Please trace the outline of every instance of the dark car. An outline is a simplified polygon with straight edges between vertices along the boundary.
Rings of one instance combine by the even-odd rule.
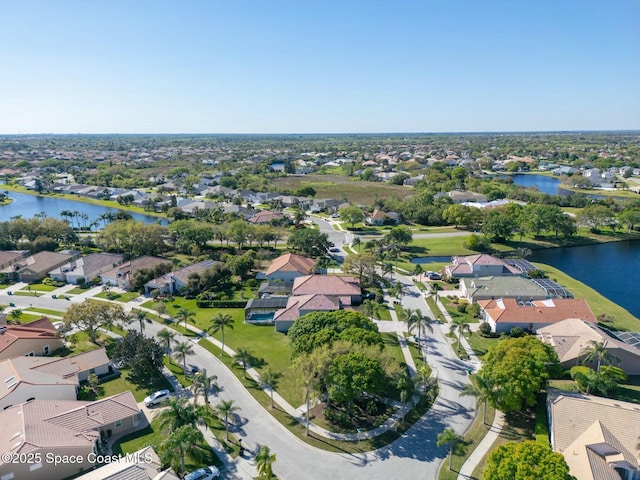
[[[428,275],[429,280],[441,280],[441,275],[437,273],[432,273]]]

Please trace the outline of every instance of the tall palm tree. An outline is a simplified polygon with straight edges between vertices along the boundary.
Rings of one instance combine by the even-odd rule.
[[[236,407],[233,400],[226,401],[222,401],[215,409],[216,413],[219,417],[224,417],[224,420],[226,432],[226,437],[227,443],[229,440],[229,426],[228,417],[236,411],[239,410],[239,407]]]
[[[276,455],[272,454],[268,446],[262,446],[259,452],[255,457],[256,467],[259,475],[258,480],[271,480],[273,477],[273,473],[272,469],[274,464],[276,460]]]
[[[483,403],[483,424],[486,425],[487,403],[491,389],[488,380],[480,373],[473,377],[475,381],[465,386],[459,395],[464,396],[472,396],[476,397],[478,401]]]
[[[231,315],[227,314],[219,313],[210,320],[210,326],[208,330],[211,334],[215,334],[219,331],[221,332],[222,342],[222,355],[224,355],[225,335],[225,327],[233,329],[234,319]]]
[[[155,335],[159,338],[164,342],[165,346],[165,353],[170,356],[171,351],[170,347],[171,343],[174,339],[176,334],[173,330],[168,330],[170,329],[163,328]]]
[[[172,396],[163,402],[163,406],[167,407],[157,416],[161,428],[169,432],[172,432],[185,425],[189,425],[195,423],[199,417],[198,409],[193,405],[189,404],[186,397],[178,397]]]
[[[139,323],[140,330],[140,334],[143,335],[145,328],[146,316],[146,312],[145,312],[141,310],[137,310],[135,313],[135,318]]]
[[[442,433],[438,434],[437,439],[437,447],[441,447],[449,444],[449,470],[451,470],[452,455],[457,446],[462,444],[463,440],[463,437],[457,434],[456,434],[454,430],[450,428],[446,428]]]
[[[600,371],[601,364],[610,365],[613,363],[620,364],[620,359],[607,350],[607,341],[599,342],[591,339],[584,348],[579,352],[583,357],[582,363],[597,362],[597,367],[596,371]]]
[[[271,408],[274,409],[274,399],[273,401],[274,390],[277,385],[280,374],[274,371],[268,367],[260,378],[263,387],[268,387],[270,391],[271,403]]]
[[[246,372],[251,355],[247,349],[241,348],[237,348],[233,359],[233,363],[241,365],[243,371],[243,375],[246,379]]]
[[[187,329],[187,321],[190,319],[195,317],[195,313],[184,307],[181,307],[176,313],[176,317],[180,322],[180,320],[184,322],[184,328]]]
[[[194,450],[197,446],[198,441],[203,437],[201,433],[194,425],[183,425],[166,438],[162,444],[161,450],[163,451],[162,457],[164,462],[176,465],[175,461],[180,460],[180,472],[185,472],[185,458],[187,453]]]
[[[411,332],[416,326],[418,329],[418,343],[420,347],[420,351],[423,352],[423,363],[426,363],[426,357],[425,353],[426,351],[422,343],[422,329],[424,328],[431,333],[433,333],[432,319],[428,316],[424,315],[420,309],[414,309],[408,311],[407,321],[408,331]]]
[[[467,323],[463,317],[457,317],[452,319],[450,326],[450,333],[454,335],[457,331],[457,338],[458,342],[457,351],[458,356],[460,355],[461,345],[461,337],[464,331],[471,333],[470,325]]]
[[[303,384],[305,392],[306,416],[306,436],[309,436],[310,424],[310,405],[311,395],[317,388],[317,384],[318,366],[312,357],[307,354],[298,357],[293,361],[292,370],[295,374],[299,382]]]
[[[195,354],[191,342],[185,341],[176,344],[174,348],[174,354],[177,360],[183,362],[183,370],[186,374],[187,371],[186,366],[186,360],[187,356]]]
[[[212,389],[218,389],[217,381],[218,377],[215,375],[208,376],[206,369],[203,369],[194,376],[194,383],[195,389],[194,393],[195,397],[194,403],[197,403],[197,396],[200,392],[203,394],[205,405],[205,409],[208,409],[209,403],[209,394]]]
[[[351,243],[352,247],[358,247],[358,253],[360,253],[361,241],[361,240],[360,236],[356,235],[355,235]]]
[[[371,318],[379,319],[380,304],[370,299],[366,299],[361,305],[362,313]]]

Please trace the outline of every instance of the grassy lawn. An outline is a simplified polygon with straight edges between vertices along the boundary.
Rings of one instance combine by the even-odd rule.
[[[76,287],[66,292],[68,294],[81,294],[90,289],[88,288],[84,288]]]
[[[172,386],[165,377],[159,374],[148,383],[150,384],[142,386],[137,385],[127,380],[128,370],[126,369],[121,369],[121,377],[99,384],[103,388],[101,395],[97,398],[105,398],[125,391],[130,390],[134,396],[137,402],[141,402],[148,395],[158,390],[166,389],[173,390]]]
[[[487,352],[489,348],[495,345],[500,341],[500,337],[493,338],[481,336],[477,331],[472,334],[466,333],[464,335],[472,349],[478,357],[482,357]]]
[[[60,316],[60,317],[64,316],[65,311],[61,311],[49,309],[31,307],[27,309],[32,312],[34,312],[41,313],[45,315]]]
[[[20,322],[23,324],[27,324],[31,322],[35,321],[43,317],[41,316],[43,315],[36,315],[24,313],[22,313],[20,317]]]
[[[153,446],[156,452],[161,452],[159,446],[166,437],[165,433],[161,431],[158,421],[153,421],[150,425],[139,431],[127,435],[116,441],[113,446],[113,454],[121,454],[132,453],[141,449],[147,446]],[[185,467],[188,472],[207,465],[213,465],[222,466],[222,463],[202,437],[191,453],[185,458]]]
[[[188,377],[184,373],[181,362],[179,365],[174,359],[170,359],[166,354],[163,359],[163,363],[172,374],[176,376],[181,385],[185,387],[192,385],[193,381]],[[187,368],[189,368],[189,356],[186,360]]]
[[[97,298],[101,298],[104,299],[113,300],[126,303],[139,297],[141,295],[137,292],[124,292],[126,293],[107,292],[103,291],[94,296]]]
[[[34,291],[30,291],[20,290],[22,291],[17,291],[13,292],[13,295],[20,296],[40,297],[41,296],[45,294]]]
[[[632,331],[640,331],[640,321],[625,309],[606,298],[593,289],[555,268],[545,264],[535,263],[536,267],[548,274],[549,278],[562,285],[574,294],[576,298],[582,298],[586,299],[594,314],[597,316],[604,313],[615,317],[614,327],[621,330]]]
[[[51,285],[46,285],[41,283],[37,283],[35,284],[31,284],[23,288],[22,290],[31,291],[49,292],[54,290],[60,287],[58,287]]]
[[[628,382],[629,383],[619,385],[617,389],[609,393],[608,398],[633,403],[640,404],[640,377],[636,376],[630,376]],[[579,391],[573,380],[551,380],[548,386],[566,391],[573,392]]]
[[[435,316],[437,320],[443,323],[445,323],[446,320],[444,316],[436,304],[435,299],[434,301],[433,297],[429,296],[430,297],[426,297],[426,300],[427,304]]]
[[[220,359],[230,368],[245,387],[267,411],[292,433],[302,441],[318,448],[332,452],[347,453],[361,453],[380,448],[396,440],[414,424],[428,410],[430,403],[426,398],[406,416],[404,425],[375,438],[358,442],[345,442],[332,440],[317,436],[312,433],[307,437],[305,433],[305,427],[276,406],[271,410],[270,405],[270,397],[251,379],[243,377],[241,369],[233,367],[231,358],[226,355]],[[212,353],[220,358],[220,351],[207,340],[201,339],[198,343]]]
[[[83,332],[77,332],[65,337],[68,343],[68,347],[54,352],[54,356],[66,356],[96,349],[112,341],[112,339],[103,333],[100,333],[97,339],[98,345],[91,342],[87,333]]]

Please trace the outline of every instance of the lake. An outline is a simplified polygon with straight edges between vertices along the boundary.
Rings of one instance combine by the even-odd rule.
[[[552,195],[559,195],[561,181],[557,178],[541,175],[534,174],[530,175],[517,174],[515,175],[506,176],[502,178],[511,178],[516,185],[529,188],[537,188],[540,192]]]
[[[559,269],[574,278],[584,283],[627,310],[636,317],[640,319],[640,241],[624,241],[593,245],[539,250],[535,250],[529,260],[547,264]]]
[[[13,217],[20,215],[24,218],[31,218],[43,211],[49,217],[65,219],[59,215],[61,211],[66,210],[76,211],[87,214],[90,222],[96,219],[102,214],[110,211],[115,213],[119,210],[103,206],[91,204],[68,199],[56,197],[44,197],[14,192],[8,192],[9,197],[13,199],[12,203],[4,206],[0,206],[0,221],[9,221]],[[161,220],[163,224],[167,224],[166,219],[162,219],[148,215],[130,212],[132,216],[135,220],[147,223],[155,223]]]

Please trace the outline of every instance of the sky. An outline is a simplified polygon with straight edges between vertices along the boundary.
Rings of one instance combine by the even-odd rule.
[[[340,133],[625,130],[640,130],[640,3],[636,0],[387,0],[172,0],[1,0],[0,9],[0,134],[55,133]]]

